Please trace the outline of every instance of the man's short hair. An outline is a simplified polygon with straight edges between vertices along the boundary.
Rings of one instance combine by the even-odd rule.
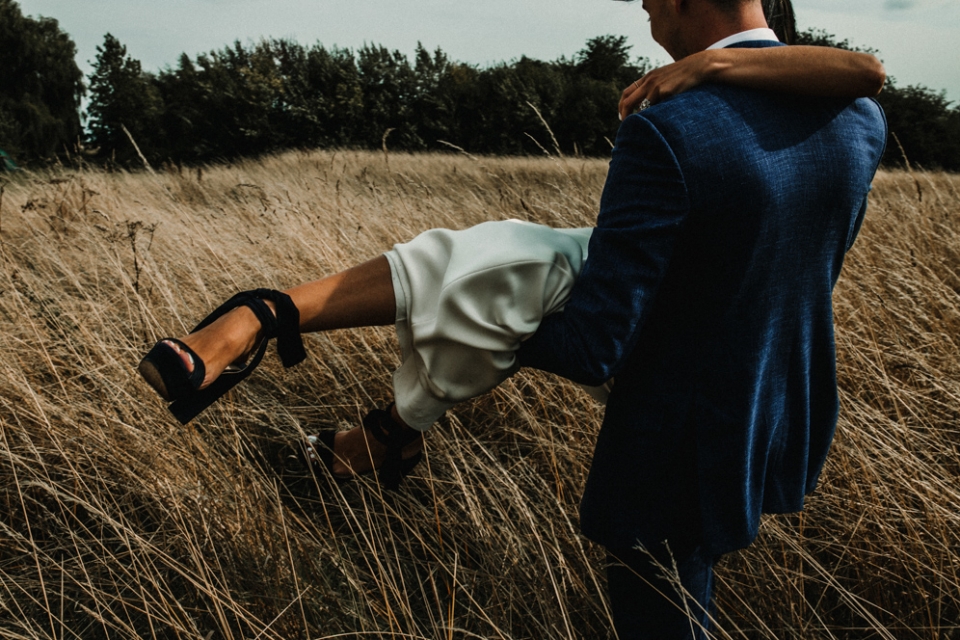
[[[756,0],[707,0],[723,10],[733,10],[743,4],[758,1]],[[620,1],[632,2],[635,0],[621,0]]]

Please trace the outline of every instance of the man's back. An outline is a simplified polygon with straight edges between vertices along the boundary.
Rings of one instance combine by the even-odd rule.
[[[581,525],[585,534],[609,547],[630,547],[638,539],[649,546],[681,533],[719,553],[748,545],[755,535],[760,511],[797,511],[815,483],[834,432],[837,410],[831,292],[862,216],[864,199],[883,149],[885,134],[881,111],[872,101],[842,102],[791,98],[709,84],[627,119],[621,128],[587,265],[563,315],[547,318],[536,336],[522,351],[521,361],[587,383],[612,373],[616,378],[584,497]],[[617,291],[602,281],[628,283]]]

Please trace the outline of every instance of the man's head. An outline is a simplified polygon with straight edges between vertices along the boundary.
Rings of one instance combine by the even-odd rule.
[[[652,36],[674,59],[678,60],[703,49],[724,38],[738,32],[767,26],[762,0],[643,0],[643,7],[650,19]]]

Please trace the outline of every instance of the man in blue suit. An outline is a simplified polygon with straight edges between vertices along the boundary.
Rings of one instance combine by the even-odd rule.
[[[708,83],[625,119],[618,134],[588,258],[563,313],[546,317],[537,333],[520,347],[520,362],[589,385],[615,378],[581,505],[581,527],[585,535],[608,548],[614,560],[608,573],[614,619],[620,638],[700,638],[707,624],[714,565],[720,555],[749,545],[757,535],[761,513],[797,512],[816,483],[836,427],[838,407],[831,295],[846,253],[857,235],[886,138],[884,118],[876,102],[789,97]],[[644,0],[653,36],[676,60],[711,46],[780,47],[766,27],[760,0]],[[651,561],[651,556],[669,568],[675,563],[688,598],[679,598]]]

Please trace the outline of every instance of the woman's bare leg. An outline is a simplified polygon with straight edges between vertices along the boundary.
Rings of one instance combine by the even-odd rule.
[[[286,290],[299,311],[301,333],[367,326],[382,326],[394,323],[396,313],[395,300],[389,263],[383,255],[342,272]],[[181,339],[203,360],[207,372],[201,388],[208,386],[231,364],[251,352],[258,342],[260,323],[251,309],[243,305],[227,313],[206,327]],[[193,365],[183,353],[185,365],[192,371]],[[267,305],[273,310],[275,304],[266,300]]]
[[[300,329],[302,333],[368,326],[381,326],[394,324],[396,315],[395,297],[389,263],[383,255],[348,270],[286,290],[300,312]],[[203,360],[206,370],[203,388],[213,382],[229,365],[253,350],[258,342],[260,324],[253,312],[245,306],[232,310],[203,329],[180,339]],[[336,434],[335,445],[338,459],[332,471],[338,475],[363,472],[379,466],[385,457],[386,449],[379,441],[369,437],[361,427]],[[404,457],[413,456],[422,446],[421,439],[404,448]],[[188,369],[192,371],[193,365],[186,354],[181,354]],[[394,408],[393,416],[400,424],[404,424]],[[274,303],[267,301],[272,310]]]

